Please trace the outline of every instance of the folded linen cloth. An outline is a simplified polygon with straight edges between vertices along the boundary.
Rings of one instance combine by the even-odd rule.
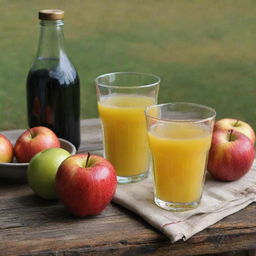
[[[256,200],[256,162],[254,162],[253,166],[249,172],[243,177],[240,180],[231,182],[222,182],[214,180],[209,174],[207,174],[202,199],[198,208],[189,211],[181,212],[172,212],[161,209],[153,203],[153,186],[152,177],[150,176],[146,179],[138,183],[126,184],[122,184],[118,185],[116,193],[113,199],[114,202],[136,213],[146,220],[146,221],[169,237],[172,243],[181,239],[186,240],[198,232],[215,223],[223,218],[244,208]]]

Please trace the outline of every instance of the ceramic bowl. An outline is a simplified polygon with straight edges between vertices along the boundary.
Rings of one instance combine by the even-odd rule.
[[[14,158],[14,161],[10,163],[0,163],[0,179],[4,179],[12,182],[19,183],[26,183],[27,181],[27,171],[28,163],[17,163]],[[68,141],[63,139],[59,138],[60,143],[62,148],[68,151],[72,155],[76,153],[76,149],[74,145]]]

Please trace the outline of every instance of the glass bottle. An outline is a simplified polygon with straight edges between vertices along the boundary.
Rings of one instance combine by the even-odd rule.
[[[45,126],[51,129],[56,133],[58,137],[65,139],[71,142],[78,148],[80,144],[80,84],[78,75],[74,67],[68,57],[65,51],[64,47],[63,24],[64,12],[60,10],[40,10],[39,16],[41,27],[40,37],[37,55],[27,77],[27,103],[28,121],[29,127],[40,126]]]

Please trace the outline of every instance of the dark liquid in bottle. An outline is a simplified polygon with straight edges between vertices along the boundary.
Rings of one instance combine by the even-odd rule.
[[[27,96],[28,118],[29,127],[40,126],[46,126],[55,132],[59,138],[65,139],[73,143],[78,148],[80,144],[80,96],[79,79],[76,71],[72,69],[68,72],[64,72],[58,67],[54,69],[46,69],[30,70],[27,79]]]

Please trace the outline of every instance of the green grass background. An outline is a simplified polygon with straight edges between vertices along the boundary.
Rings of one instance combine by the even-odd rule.
[[[103,73],[115,71],[134,71],[155,73],[162,78],[159,102],[182,101],[194,102],[208,105],[216,109],[218,119],[224,117],[231,117],[238,118],[251,123],[256,129],[256,1],[252,0],[175,0],[103,0],[58,0],[0,0],[0,47],[1,51],[0,66],[0,129],[23,128],[27,126],[25,84],[27,73],[31,65],[36,52],[39,34],[39,24],[37,18],[38,9],[49,8],[59,8],[65,10],[65,28],[66,48],[78,71],[81,81],[81,108],[82,118],[97,117],[97,112],[94,81],[95,77]]]

